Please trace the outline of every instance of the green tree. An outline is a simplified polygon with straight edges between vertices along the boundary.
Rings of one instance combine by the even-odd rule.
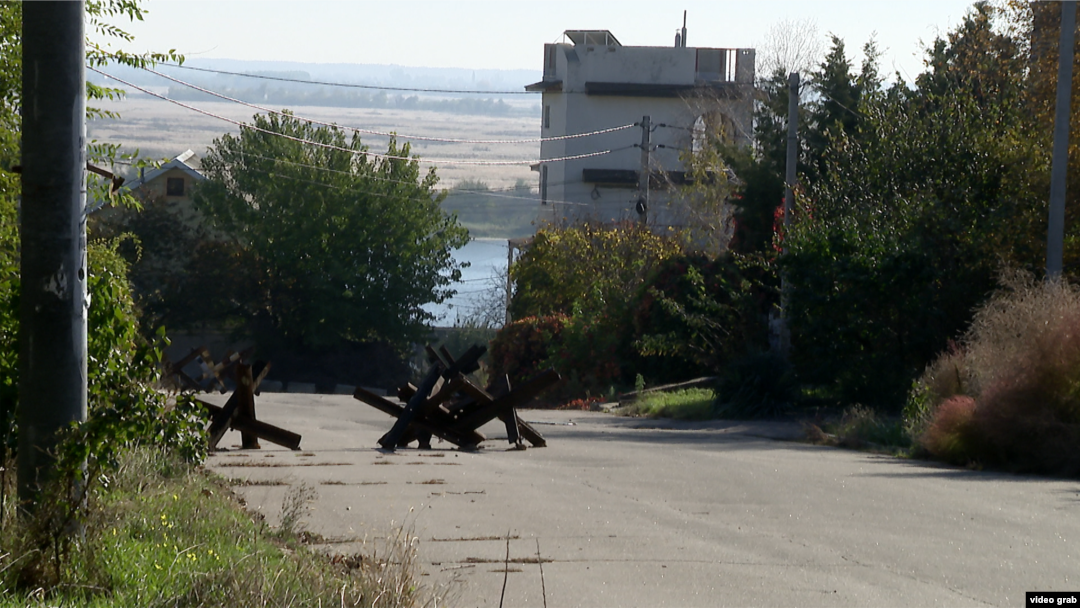
[[[570,393],[596,393],[625,378],[633,354],[632,337],[632,312],[635,300],[646,280],[662,261],[683,253],[682,235],[666,236],[658,235],[636,223],[625,222],[613,225],[583,224],[561,228],[549,227],[538,231],[528,249],[509,269],[515,287],[511,305],[512,318],[522,322],[500,332],[501,340],[513,353],[519,333],[532,325],[528,317],[540,317],[542,324],[554,323],[560,327],[558,344],[550,350],[546,362],[570,380]],[[520,348],[530,350],[523,343]]]
[[[18,370],[19,266],[18,249],[19,245],[17,200],[20,190],[20,181],[11,168],[19,163],[21,121],[19,113],[21,94],[21,2],[5,2],[0,5],[0,418],[0,433],[3,437],[4,456],[9,445],[17,396]]]
[[[809,181],[800,200],[796,225],[787,238],[790,253],[783,258],[789,284],[788,315],[792,332],[794,361],[804,381],[828,387],[838,399],[897,409],[908,388],[927,363],[969,324],[972,309],[988,296],[1001,262],[1029,266],[1035,263],[1041,240],[1042,187],[1046,156],[1021,96],[1026,69],[1015,44],[1003,44],[983,5],[977,5],[947,41],[936,41],[928,61],[929,70],[911,91],[901,82],[886,91],[863,92],[853,133],[835,129],[822,150],[818,179]]]
[[[248,265],[242,269],[251,288],[232,291],[230,318],[244,322],[265,343],[269,333],[287,347],[313,348],[339,345],[344,342],[383,340],[401,346],[421,338],[433,316],[422,309],[423,304],[442,302],[453,294],[450,283],[460,277],[460,265],[452,259],[451,250],[464,246],[469,238],[466,230],[440,210],[434,169],[422,176],[417,161],[408,159],[410,148],[391,141],[385,157],[370,157],[357,135],[349,139],[342,130],[332,127],[318,127],[288,115],[255,116],[252,128],[242,128],[238,136],[226,135],[217,140],[201,163],[208,179],[195,192],[196,205],[212,224],[247,254]]]
[[[859,138],[861,120],[865,119],[863,105],[878,92],[882,84],[877,63],[880,54],[872,38],[863,48],[865,57],[859,73],[855,74],[851,63],[846,54],[844,41],[833,35],[830,51],[822,62],[818,71],[810,75],[808,84],[814,97],[809,105],[806,122],[802,127],[806,143],[805,173],[807,179],[814,179],[826,170],[822,158],[832,139],[840,135],[852,138]]]
[[[758,85],[763,95],[754,108],[754,131],[756,146],[751,150],[731,146],[722,147],[719,151],[727,165],[731,167],[738,179],[735,185],[735,194],[730,201],[733,208],[733,236],[730,247],[734,252],[747,253],[770,250],[774,244],[774,222],[777,211],[783,205],[788,103],[787,74],[777,71]],[[805,121],[806,109],[800,105],[800,123]]]
[[[112,262],[113,243],[92,240],[88,243],[90,308],[88,315],[88,350],[91,361],[88,367],[89,407],[91,423],[110,407],[109,417],[117,424],[141,424],[164,413],[165,402],[146,388],[156,375],[155,350],[132,333],[138,322],[131,308],[125,265]],[[22,2],[0,2],[0,352],[0,433],[5,447],[14,445],[14,415],[18,396],[19,254],[18,205],[21,182],[11,168],[20,163],[22,51]],[[118,19],[141,20],[145,14],[139,2],[128,0],[92,0],[86,3],[88,29],[101,35],[103,42],[86,41],[87,62],[97,67],[112,62],[133,66],[147,65],[160,60],[183,61],[175,52],[134,54],[111,49],[108,39],[132,40],[130,35],[112,22]],[[90,161],[108,167],[120,154],[119,146],[90,141],[87,151]],[[96,100],[119,97],[124,92],[88,84],[86,93],[91,104]],[[88,198],[111,196],[108,182],[91,173],[88,177],[91,194]],[[117,425],[110,430],[102,428],[102,436],[115,432],[120,439],[131,438]],[[106,114],[88,105],[88,120]],[[127,404],[137,403],[136,409],[125,409]],[[123,445],[118,440],[112,447]]]

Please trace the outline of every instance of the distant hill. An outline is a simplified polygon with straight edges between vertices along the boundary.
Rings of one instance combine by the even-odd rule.
[[[541,80],[541,70],[511,70],[415,67],[390,65],[333,63],[329,64],[192,58],[184,66],[268,77],[385,87],[444,90],[477,91],[469,94],[401,91],[325,86],[190,70],[163,65],[157,69],[174,77],[210,90],[253,103],[266,103],[288,107],[310,105],[337,107],[413,109],[484,115],[539,114],[539,96],[504,93],[524,91],[524,85]],[[145,71],[124,66],[112,66],[107,71],[134,84],[164,92],[174,99],[206,101],[213,97]],[[86,77],[92,82],[103,84],[108,80],[91,72]]]

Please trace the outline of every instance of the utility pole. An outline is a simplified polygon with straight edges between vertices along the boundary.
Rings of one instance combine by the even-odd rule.
[[[87,408],[86,293],[87,279],[85,221],[86,181],[84,2],[80,1],[27,2],[23,4],[22,45],[23,55],[21,237],[21,285],[18,429],[18,497],[23,508],[31,508],[42,486],[52,477],[57,433],[74,421],[85,421]]]
[[[641,125],[642,129],[641,150],[641,169],[639,173],[639,197],[636,206],[636,210],[639,215],[639,221],[642,226],[647,224],[648,209],[650,194],[649,190],[651,154],[651,117],[647,115],[642,118]]]
[[[1072,71],[1074,55],[1074,35],[1076,24],[1076,1],[1063,1],[1061,5],[1061,23],[1059,43],[1059,62],[1057,78],[1057,88],[1048,225],[1046,271],[1048,280],[1057,280],[1061,277],[1063,266],[1063,243],[1071,106]]]
[[[785,189],[784,208],[784,224],[785,230],[789,230],[793,222],[794,206],[794,189],[796,185],[796,172],[798,141],[797,131],[798,121],[798,99],[800,80],[798,72],[794,72],[789,75],[788,129],[787,133]],[[785,254],[787,250],[786,243],[784,249]]]
[[[784,220],[785,238],[782,252],[786,254],[788,250],[786,238],[793,224],[794,208],[794,193],[797,177],[798,123],[798,101],[800,77],[796,71],[789,74],[788,130],[787,134],[784,211]],[[781,273],[781,300],[780,315],[778,321],[777,335],[778,349],[783,357],[787,357],[790,351],[790,335],[787,323],[787,308],[789,296],[788,286],[785,276]]]

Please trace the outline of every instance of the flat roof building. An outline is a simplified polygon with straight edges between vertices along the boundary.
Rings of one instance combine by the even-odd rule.
[[[685,27],[673,47],[625,46],[608,30],[567,30],[561,43],[545,44],[543,80],[527,86],[526,90],[542,92],[541,161],[536,167],[543,210],[540,217],[556,224],[584,220],[609,222],[647,217],[649,225],[679,226],[680,218],[671,187],[686,178],[681,157],[699,143],[707,128],[723,133],[730,141],[743,145],[751,144],[755,67],[755,49],[694,48],[685,46]],[[646,161],[650,178],[650,202],[646,214],[639,214],[638,204]],[[648,154],[643,154],[643,117],[649,117]]]

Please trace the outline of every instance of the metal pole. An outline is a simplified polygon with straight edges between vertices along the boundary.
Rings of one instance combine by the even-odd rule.
[[[23,507],[32,507],[40,488],[52,476],[57,432],[73,421],[85,421],[87,408],[86,301],[86,243],[84,209],[86,200],[84,1],[24,2],[23,7],[22,44],[23,52],[21,250],[20,371],[18,418],[18,496]]]
[[[650,194],[649,191],[650,173],[651,153],[651,117],[647,115],[642,118],[641,125],[642,129],[641,150],[641,170],[639,174],[639,198],[637,202],[636,209],[639,215],[639,222],[643,225],[647,225],[648,210]]]
[[[1059,60],[1057,80],[1057,89],[1048,226],[1046,270],[1048,279],[1056,280],[1061,277],[1063,266],[1063,242],[1068,160],[1068,145],[1070,126],[1071,104],[1072,72],[1074,53],[1074,37],[1076,18],[1076,1],[1063,1],[1061,11],[1061,24],[1059,44]]]
[[[513,239],[508,239],[508,260],[506,274],[506,286],[505,309],[504,325],[509,326],[512,321],[511,313],[512,291],[512,281],[510,272],[514,259],[514,253],[515,245]]]

